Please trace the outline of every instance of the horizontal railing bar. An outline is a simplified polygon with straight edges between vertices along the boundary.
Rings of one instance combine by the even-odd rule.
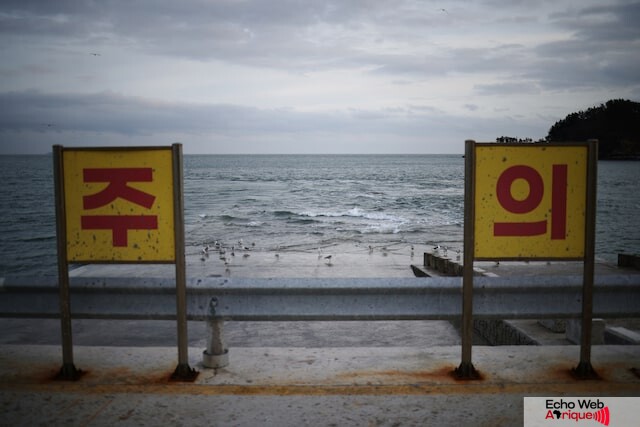
[[[457,276],[431,278],[314,278],[290,279],[214,278],[190,278],[187,282],[187,315],[190,320],[201,320],[213,317],[231,320],[446,320],[460,319],[462,300],[462,282]],[[510,276],[506,277],[474,277],[474,317],[502,319],[515,318],[567,318],[580,316],[582,307],[582,276]],[[118,319],[175,319],[175,282],[173,278],[97,278],[71,277],[71,309],[73,318]],[[57,277],[27,278],[0,278],[0,317],[57,318],[59,313]],[[640,316],[640,275],[604,275],[595,277],[593,314],[597,317],[615,318]]]

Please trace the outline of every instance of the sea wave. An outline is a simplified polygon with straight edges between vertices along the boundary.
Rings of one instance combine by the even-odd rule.
[[[367,226],[363,231],[362,229],[362,234],[397,234],[402,232],[402,227],[398,224],[374,224]]]
[[[264,221],[260,221],[255,219],[224,214],[219,216],[219,218],[225,226],[255,227],[262,227],[265,223]]]
[[[464,213],[464,161],[459,155],[451,156],[250,156],[185,156],[185,240],[193,246],[193,253],[199,253],[203,244],[219,241],[233,244],[241,239],[249,240],[265,251],[285,246],[294,251],[315,252],[318,247],[348,244],[382,247],[394,242],[438,243],[453,247],[462,246]],[[49,182],[53,173],[51,159],[44,156],[0,156],[0,176],[5,191],[0,191],[0,215],[3,219],[0,249],[0,276],[10,274],[48,274],[57,269],[53,188],[41,183]],[[640,193],[635,191],[639,170],[634,162],[605,162],[599,165],[596,256],[615,262],[618,252],[638,253],[640,247],[638,215]]]
[[[299,215],[294,212],[286,210],[277,210],[273,212],[273,216],[274,216],[277,218],[288,218],[293,217]]]
[[[342,217],[364,218],[364,219],[380,221],[403,222],[407,222],[404,218],[394,215],[382,212],[368,212],[356,207],[345,211],[339,211],[335,212],[329,211],[318,211],[320,212],[308,211],[301,212],[297,215],[314,218],[319,217],[337,218]]]
[[[56,238],[56,234],[54,233],[55,234],[40,235],[29,237],[24,237],[22,241],[26,243],[39,242],[43,242],[54,241]]]

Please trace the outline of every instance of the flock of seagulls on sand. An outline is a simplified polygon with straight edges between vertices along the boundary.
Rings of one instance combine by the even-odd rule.
[[[200,259],[203,263],[208,260],[213,253],[217,254],[219,260],[223,261],[225,268],[225,273],[229,274],[232,261],[239,258],[243,259],[247,259],[251,256],[251,252],[256,250],[256,243],[254,242],[247,246],[241,238],[237,243],[231,245],[215,240],[213,244],[204,243],[200,251]],[[317,260],[330,267],[334,265],[335,259],[335,255],[331,254],[325,254],[322,248],[317,248]],[[433,253],[447,258],[450,250],[447,246],[436,244],[432,248]],[[379,250],[382,255],[386,257],[391,251],[388,246],[376,246],[368,245],[368,253],[373,255],[374,251]],[[275,250],[274,257],[277,262],[281,259],[281,247],[277,246]],[[461,249],[455,250],[455,257],[456,261],[461,261]],[[410,253],[412,259],[415,254],[415,246],[410,244]],[[498,261],[495,266],[499,266]]]
[[[244,245],[242,239],[238,241],[238,246],[234,245],[230,247],[224,245],[216,240],[212,247],[208,244],[204,245],[201,251],[201,261],[206,261],[209,257],[212,252],[217,252],[221,260],[225,261],[226,265],[230,260],[230,258],[227,258],[227,254],[232,257],[236,257],[236,251],[242,254],[243,258],[247,258],[251,255],[248,252],[255,248],[255,242],[251,244],[251,248]]]
[[[200,251],[200,260],[203,262],[207,261],[214,252],[225,265],[225,273],[229,274],[232,260],[239,258],[247,259],[251,256],[251,252],[256,249],[256,243],[252,242],[249,246],[245,245],[241,238],[236,244],[230,245],[226,245],[217,240],[211,245],[205,242]],[[330,267],[334,265],[335,259],[335,255],[331,254],[325,254],[322,248],[317,248],[317,258],[319,263],[321,262]],[[442,256],[448,258],[453,249],[438,243],[431,247],[433,254]],[[378,249],[385,258],[392,251],[386,246],[379,246],[375,247],[369,244],[368,249],[369,254],[373,254]],[[274,257],[277,262],[281,259],[281,247],[277,246],[275,250]],[[455,261],[461,261],[462,254],[460,249],[455,249]],[[411,244],[410,249],[411,258],[413,258],[415,253],[415,247]],[[500,262],[495,260],[495,267],[500,267]],[[430,247],[429,242],[425,246]],[[397,247],[393,252],[397,252]]]
[[[246,246],[241,238],[235,245],[226,245],[217,240],[211,245],[209,243],[205,243],[200,250],[200,259],[202,262],[206,262],[212,254],[216,253],[225,266],[225,273],[229,274],[231,272],[229,268],[233,259],[237,256],[246,259],[251,256],[250,252],[256,249],[256,243],[252,242],[250,246]],[[328,266],[332,266],[334,258],[333,254],[324,255],[322,249],[318,248],[318,259],[323,261]],[[281,259],[280,251],[281,253],[280,246],[277,246],[274,256],[277,262]]]
[[[205,262],[213,252],[217,253],[220,260],[224,262],[225,267],[225,271],[227,274],[230,272],[229,267],[232,259],[236,257],[236,253],[244,259],[249,258],[250,256],[250,251],[255,248],[255,242],[251,243],[251,247],[245,246],[243,241],[241,238],[236,245],[227,246],[216,240],[212,245],[205,243],[200,252],[200,261]],[[280,257],[277,253],[275,257]]]

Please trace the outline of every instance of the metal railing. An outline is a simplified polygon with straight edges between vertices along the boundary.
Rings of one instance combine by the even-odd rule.
[[[438,277],[434,278],[388,278],[380,279],[344,278],[270,279],[233,278],[192,278],[187,280],[186,312],[188,320],[205,320],[209,322],[209,337],[204,359],[205,366],[220,366],[226,363],[227,354],[223,338],[223,321],[228,320],[245,321],[312,320],[460,320],[462,308],[462,280],[458,277]],[[582,314],[582,276],[477,277],[474,282],[473,316],[478,319],[577,318]],[[74,319],[176,319],[175,282],[169,278],[71,278],[71,312]],[[59,318],[58,289],[56,278],[0,278],[0,317]],[[640,316],[640,275],[605,275],[595,277],[593,317],[620,318]]]

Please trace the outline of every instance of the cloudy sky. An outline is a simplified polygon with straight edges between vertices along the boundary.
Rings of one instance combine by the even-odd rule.
[[[498,135],[543,138],[551,125],[568,114],[616,98],[640,100],[640,2],[623,0],[480,0],[476,1],[386,0],[299,1],[291,0],[151,0],[57,1],[2,0],[0,12],[0,153],[46,153],[54,143],[70,146],[117,145],[164,145],[182,141],[185,153],[462,153],[465,139],[493,142]]]

